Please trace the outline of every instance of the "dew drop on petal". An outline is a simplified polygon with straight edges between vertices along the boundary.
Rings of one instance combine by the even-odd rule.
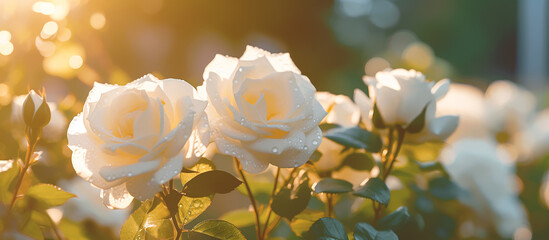
[[[314,140],[312,142],[313,145],[317,145],[318,143],[318,141]]]
[[[278,151],[278,149],[279,148],[276,147],[272,148],[272,152],[275,153],[279,152]]]

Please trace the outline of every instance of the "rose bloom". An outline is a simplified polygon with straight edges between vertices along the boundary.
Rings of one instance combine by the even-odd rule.
[[[399,125],[405,128],[425,110],[425,125],[420,132],[406,135],[405,141],[411,143],[418,143],[436,140],[443,141],[447,138],[454,132],[458,125],[459,117],[454,115],[442,115],[437,112],[437,102],[444,98],[449,89],[450,83],[449,79],[444,79],[437,82],[427,81],[423,74],[414,70],[397,69],[393,70],[388,69],[377,73],[375,77],[364,77],[364,82],[368,85],[370,97],[367,97],[364,93],[359,90],[355,90],[355,101],[361,110],[363,118],[372,118],[374,104],[376,105],[383,120],[386,126],[394,126]],[[372,124],[368,122],[364,122],[367,127]]]
[[[124,208],[132,201],[133,197],[143,201],[152,197],[161,190],[161,185],[180,173],[182,168],[194,165],[205,151],[209,140],[209,134],[207,118],[204,112],[207,103],[206,99],[201,99],[194,88],[183,80],[171,79],[159,80],[150,74],[124,86],[96,83],[85,102],[83,112],[76,116],[70,124],[68,131],[69,148],[73,151],[72,158],[73,167],[78,175],[95,186],[102,189],[101,195],[106,206],[113,208]]]
[[[463,138],[445,146],[439,157],[449,175],[466,193],[460,195],[460,200],[474,209],[481,218],[493,225],[502,238],[511,238],[516,230],[529,225],[526,213],[518,197],[517,193],[516,176],[514,172],[514,166],[510,156],[498,146],[497,142],[492,139],[483,139]]]
[[[318,125],[327,113],[315,98],[316,89],[307,77],[301,74],[290,58],[289,54],[273,54],[258,48],[248,46],[241,59],[218,55],[207,66],[204,73],[204,85],[198,88],[200,92],[207,95],[210,102],[207,111],[212,131],[212,136],[220,152],[233,156],[239,159],[244,170],[251,173],[257,173],[263,171],[271,164],[279,167],[288,168],[297,167],[305,163],[320,144],[322,139],[322,133]]]
[[[328,113],[321,123],[337,124],[344,127],[350,127],[358,125],[360,118],[360,110],[349,97],[342,95],[335,95],[328,92],[317,92],[316,96],[319,102]],[[339,166],[347,155],[351,153],[351,151],[341,152],[345,147],[329,139],[325,138],[317,149],[322,154],[319,160],[314,165],[318,171],[326,171],[331,170]]]

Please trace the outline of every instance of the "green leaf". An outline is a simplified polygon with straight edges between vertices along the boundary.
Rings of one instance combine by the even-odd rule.
[[[346,157],[345,158],[342,163],[341,166],[348,166],[352,168],[353,169],[360,171],[368,171],[372,169],[376,164],[375,161],[371,155],[363,153],[356,152],[350,154]]]
[[[434,205],[431,199],[424,194],[419,194],[416,199],[415,201],[415,205],[417,209],[425,213],[433,213],[435,210]]]
[[[8,169],[2,172],[0,172],[0,198],[4,203],[8,204],[13,196],[13,192],[11,190],[10,192],[10,187],[16,178],[18,176],[19,172],[18,162],[14,160],[7,160],[10,161],[12,166]],[[7,168],[10,163],[6,161],[2,161],[6,164],[2,164]]]
[[[406,206],[402,206],[390,214],[378,220],[377,225],[381,230],[387,230],[391,229],[394,230],[409,219],[410,218],[410,214],[409,214]]]
[[[398,236],[392,231],[391,230],[383,231],[379,231],[367,223],[361,222],[356,225],[354,229],[354,233],[353,233],[355,240],[398,240]]]
[[[206,210],[210,205],[214,196],[212,195],[204,197],[198,198],[193,198],[182,196],[179,202],[179,216],[183,225],[185,225],[193,220]]]
[[[428,102],[427,104],[422,111],[405,129],[405,131],[409,133],[418,133],[422,131],[425,126],[425,117],[427,108],[429,104]]]
[[[341,127],[340,125],[331,123],[323,123],[319,125],[319,126],[323,133],[324,132],[325,132],[332,129]]]
[[[155,197],[154,199],[143,202],[139,208],[131,214],[122,227],[120,235],[120,238],[124,240],[128,240],[153,238],[155,239],[161,237],[173,237],[174,230],[173,229],[173,225],[169,222],[170,214],[167,208],[159,198]]]
[[[335,142],[347,147],[351,147],[359,149],[365,149],[369,152],[378,152],[381,150],[382,144],[381,138],[378,135],[368,131],[356,126],[352,127],[346,127],[336,128],[329,131],[325,133],[325,137]]]
[[[309,181],[308,176],[304,174],[296,181],[299,181],[299,184],[294,184],[291,189],[287,186],[283,186],[275,195],[271,206],[272,210],[278,215],[286,218],[290,220],[295,216],[305,210],[308,204],[311,197],[311,190],[309,186]]]
[[[49,184],[36,184],[38,185],[31,186],[28,190],[25,196],[30,197],[36,200],[45,208],[51,208],[49,207],[59,206],[63,204],[72,197],[76,197],[76,195],[64,191],[60,188],[56,186]]]
[[[226,213],[219,217],[220,220],[224,220],[230,222],[236,226],[237,227],[241,228],[249,226],[255,224],[255,220],[253,212],[247,209],[238,209]]]
[[[386,206],[387,206],[390,200],[390,191],[384,181],[379,178],[371,178],[356,191],[353,194],[353,195],[365,198],[371,199]]]
[[[443,170],[444,170],[443,166],[442,165],[439,161],[425,162],[415,161],[418,165],[421,170],[426,171]]]
[[[255,216],[251,210],[247,209],[237,209],[232,211],[231,211],[224,214],[220,217],[218,219],[227,221],[239,228],[242,228],[254,225],[255,223]],[[261,222],[265,222],[268,214],[268,211],[262,211],[260,215],[260,220]],[[277,214],[271,212],[271,218]]]
[[[322,154],[322,153],[317,150],[316,149],[310,157],[309,156],[309,161],[314,162],[316,162],[321,158]]]
[[[78,239],[76,240],[90,239],[90,237],[86,236],[86,232],[85,225],[74,222],[73,221],[66,218],[63,218],[59,223],[58,227],[66,238],[67,239]]]
[[[429,188],[428,190],[430,194],[440,199],[445,200],[449,200],[456,199],[459,195],[461,190],[460,189],[456,184],[445,177],[438,177],[431,179],[429,182]]]
[[[321,218],[314,223],[308,231],[303,234],[303,238],[306,240],[316,240],[320,239],[327,240],[348,240],[348,237],[342,224],[337,220],[333,218],[327,217],[323,217],[325,218]]]
[[[303,233],[304,233],[310,229],[314,222],[323,217],[324,217],[325,213],[326,212],[316,210],[306,209],[304,211],[297,215],[293,218],[290,224],[290,226],[293,232],[298,236],[302,237]]]
[[[340,179],[328,178],[324,178],[314,184],[313,184],[312,188],[315,193],[344,193],[353,191],[353,184],[345,180]]]
[[[189,240],[204,239],[209,239],[232,240],[245,240],[245,238],[238,228],[237,228],[232,224],[226,221],[220,220],[206,220],[196,225],[189,233]]]
[[[193,178],[199,174],[205,172],[213,170],[217,169],[216,168],[215,164],[211,161],[205,158],[201,158],[194,166],[188,169],[183,169],[183,170],[180,175],[180,177],[182,185],[184,185]]]
[[[204,172],[197,175],[186,183],[183,186],[182,192],[184,196],[190,197],[197,198],[205,197],[216,193],[220,193],[222,194],[230,192],[240,185],[242,182],[238,179],[229,173],[224,171],[216,170],[212,170],[210,171]]]
[[[386,126],[382,117],[377,106],[377,103],[374,103],[372,119],[372,122],[375,128],[379,129],[383,129],[387,127]]]

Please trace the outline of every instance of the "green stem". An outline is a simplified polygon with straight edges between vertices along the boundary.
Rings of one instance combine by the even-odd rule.
[[[384,171],[382,179],[384,180],[387,178],[391,171],[395,161],[398,156],[400,150],[404,139],[405,131],[402,127],[398,126],[397,127],[397,131],[398,137],[397,144],[396,148],[391,157],[390,161],[389,166],[386,171]]]
[[[263,237],[261,233],[259,213],[256,202],[250,187],[244,173],[242,169],[242,167],[239,161],[236,157],[233,157],[237,170],[239,173],[241,177],[246,188],[248,194],[247,194],[249,198],[253,208],[255,217],[255,223],[257,238],[259,240],[263,240]]]
[[[57,239],[60,240],[62,239],[59,233],[56,225],[54,221],[52,220],[50,215],[46,212],[44,213],[46,214],[50,224]]]
[[[389,129],[388,142],[386,150],[383,155],[382,158],[383,162],[382,169],[380,169],[382,174],[386,171],[386,168],[389,161],[388,156],[390,156],[393,147],[394,141],[394,137],[393,139],[394,131],[394,127],[390,127]]]
[[[334,215],[333,198],[333,194],[329,193],[328,192],[326,196],[327,198],[327,215],[328,217],[332,217]]]
[[[169,209],[171,219],[176,231],[176,237],[173,239],[177,240],[180,238],[183,231],[183,226],[180,228],[175,215],[172,210]],[[163,204],[167,207],[169,206],[166,200],[167,193],[166,195],[165,191],[163,191],[159,193],[161,200],[165,203]]]
[[[273,199],[277,191],[277,187],[279,179],[280,173],[280,167],[277,167],[276,175],[275,175],[273,188],[272,190],[271,197],[269,201],[268,208],[268,212],[266,220],[264,226],[262,236],[262,238],[265,238],[267,235],[267,230],[270,218],[272,211],[271,204],[272,206]]]
[[[30,166],[30,162],[36,146],[36,142],[38,141],[39,137],[35,140],[31,139],[30,136],[31,132],[30,128],[27,127],[26,132],[27,144],[28,142],[27,150],[25,158],[25,161],[23,162],[23,166],[19,175],[14,191],[8,210],[8,216],[9,216],[17,198],[18,193],[23,181],[25,174]]]

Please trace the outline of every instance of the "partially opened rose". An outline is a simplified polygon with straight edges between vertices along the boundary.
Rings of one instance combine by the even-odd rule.
[[[248,46],[243,56],[239,59],[218,55],[214,59],[206,68],[204,74],[205,84],[198,89],[209,97],[210,104],[207,111],[212,131],[212,136],[220,152],[236,157],[240,160],[243,168],[246,172],[257,173],[263,171],[271,164],[276,166],[289,168],[299,166],[305,163],[322,141],[322,133],[318,125],[326,113],[315,97],[316,90],[307,77],[301,74],[290,58],[288,54],[273,54],[258,48]]]
[[[322,123],[335,124],[345,127],[357,126],[360,119],[360,110],[349,97],[342,95],[335,95],[328,92],[317,92],[316,96],[323,107],[328,112],[327,116],[323,119]],[[352,151],[343,151],[345,147],[343,145],[336,143],[329,139],[325,138],[319,146],[318,151],[322,154],[318,161],[314,163],[317,171],[326,171],[331,170],[339,166],[343,160]]]
[[[458,127],[458,116],[448,115],[441,116],[437,115],[437,102],[445,96],[448,91],[451,82],[447,79],[441,80],[437,82],[427,81],[423,74],[414,70],[397,69],[393,70],[387,70],[378,72],[375,77],[365,77],[364,82],[368,85],[370,97],[368,98],[363,94],[355,92],[355,100],[363,112],[365,111],[369,111],[368,117],[372,118],[375,105],[385,126],[392,127],[399,126],[405,129],[415,120],[419,117],[423,117],[424,123],[419,132],[414,131],[406,137],[406,142],[421,142],[433,140],[444,140]]]
[[[52,142],[57,141],[65,134],[66,130],[67,120],[63,113],[58,109],[56,104],[52,102],[47,102],[51,112],[51,116],[50,120],[47,124],[43,129],[43,133],[41,138]],[[14,98],[12,102],[11,123],[15,126],[12,130],[16,136],[22,136],[24,130],[23,109],[23,102],[25,101],[26,95],[21,95]]]
[[[85,102],[83,112],[74,118],[70,124],[68,131],[69,146],[73,152],[72,157],[73,166],[77,174],[95,186],[102,189],[102,197],[105,204],[112,208],[122,208],[127,206],[134,197],[140,200],[148,199],[161,190],[161,185],[176,176],[184,166],[193,166],[204,152],[209,141],[207,118],[204,112],[207,102],[199,98],[195,89],[183,80],[171,79],[159,80],[150,74],[124,86],[96,83]]]

